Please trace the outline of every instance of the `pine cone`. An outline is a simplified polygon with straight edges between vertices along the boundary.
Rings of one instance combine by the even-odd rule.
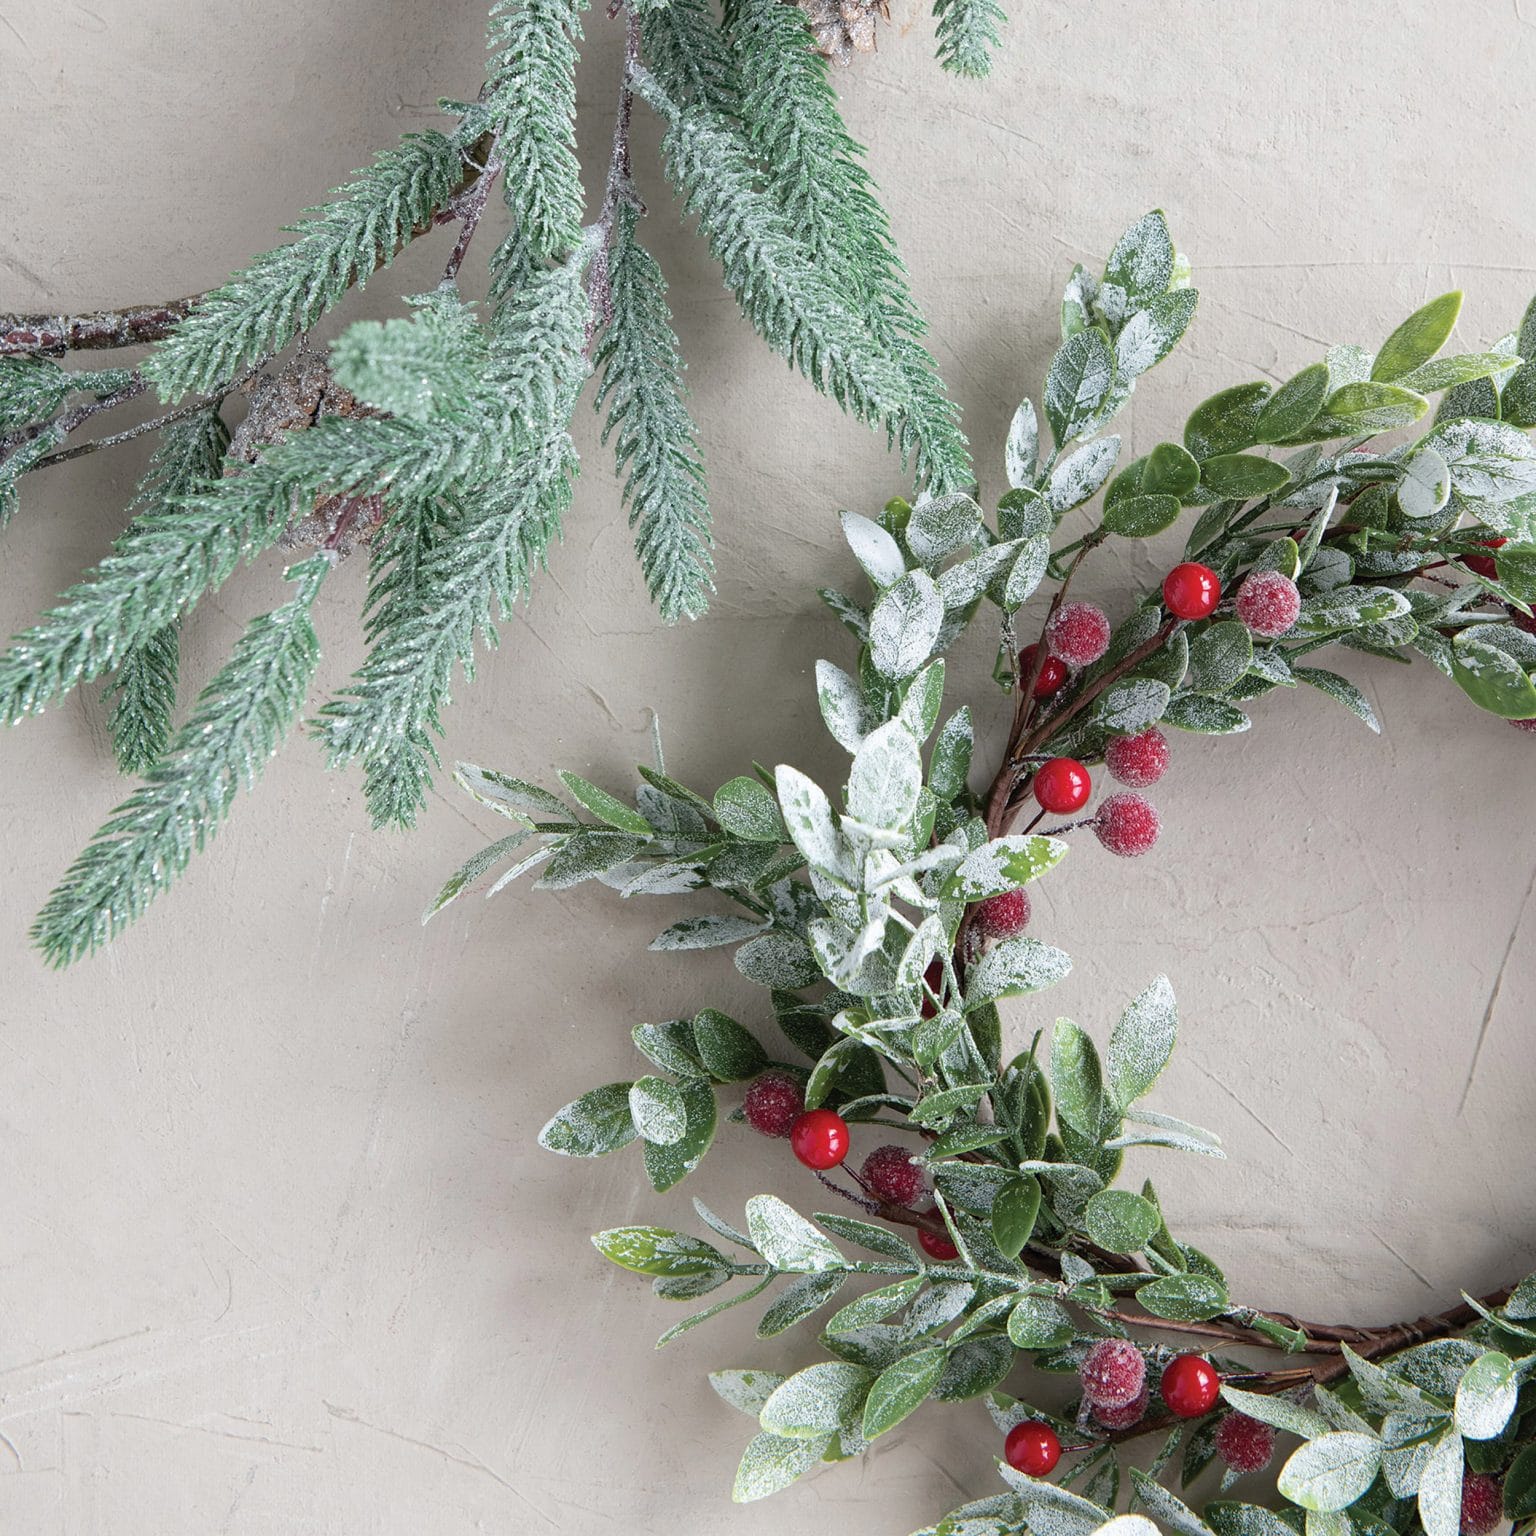
[[[872,52],[876,46],[876,27],[879,20],[889,21],[889,0],[796,0],[806,15],[820,53],[839,66],[848,66],[855,52]]]

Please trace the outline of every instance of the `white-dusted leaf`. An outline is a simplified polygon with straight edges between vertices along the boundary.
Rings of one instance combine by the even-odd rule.
[[[1378,735],[1381,729],[1380,723],[1370,702],[1359,688],[1347,679],[1326,669],[1296,666],[1292,671],[1292,676],[1341,703]]]
[[[870,719],[857,683],[852,677],[829,661],[818,659],[815,671],[819,703],[823,719],[831,735],[848,753],[856,752],[868,732],[876,722]]]
[[[1091,421],[1109,395],[1114,376],[1114,360],[1103,332],[1096,328],[1089,328],[1069,337],[1055,353],[1047,376],[1044,397],[1044,408],[1058,446],[1062,447]]]
[[[932,577],[920,570],[909,573],[883,594],[871,613],[869,641],[871,658],[876,669],[883,676],[896,680],[911,676],[927,661],[943,625],[944,606]]]
[[[1115,343],[1116,366],[1119,377],[1125,380],[1135,379],[1166,357],[1186,330],[1196,308],[1197,294],[1195,289],[1184,289],[1160,295],[1132,314],[1123,327]]]
[[[710,1372],[708,1379],[713,1390],[728,1405],[756,1419],[771,1393],[786,1379],[782,1374],[754,1369],[727,1369]]]
[[[972,497],[962,492],[934,497],[920,497],[913,508],[906,531],[907,543],[912,552],[923,564],[932,566],[970,540],[981,525],[983,517],[982,509]]]
[[[687,1113],[681,1091],[672,1081],[648,1074],[632,1084],[629,1093],[629,1105],[636,1129],[645,1140],[660,1145],[669,1146],[681,1141],[687,1130]]]
[[[1063,514],[1091,499],[1106,481],[1118,457],[1121,440],[1118,436],[1111,436],[1092,442],[1058,462],[1051,474],[1046,493],[1047,501],[1055,514]]]
[[[770,1395],[758,1418],[766,1431],[792,1439],[808,1439],[832,1433],[855,1423],[874,1376],[862,1366],[840,1361],[818,1363],[793,1374]]]
[[[1515,1408],[1519,1387],[1519,1380],[1512,1360],[1501,1352],[1489,1350],[1469,1366],[1458,1387],[1455,1402],[1455,1425],[1462,1435],[1471,1440],[1487,1440],[1498,1436],[1503,1430]]]
[[[1171,690],[1167,684],[1159,680],[1146,678],[1128,678],[1111,686],[1101,697],[1095,709],[1096,718],[1108,730],[1122,734],[1138,734],[1161,720],[1170,702]]]
[[[1033,403],[1027,397],[1019,406],[1013,416],[1008,433],[1005,451],[1005,467],[1008,484],[1013,490],[1031,487],[1035,476],[1038,454],[1038,420]]]
[[[1136,1500],[1166,1529],[1180,1536],[1216,1536],[1210,1526],[1187,1505],[1140,1468],[1131,1468]]]
[[[792,1439],[765,1432],[758,1435],[748,1444],[738,1468],[732,1492],[732,1501],[740,1503],[755,1501],[782,1490],[821,1462],[830,1438]]]
[[[787,765],[780,765],[774,772],[780,808],[786,828],[800,853],[811,865],[838,876],[844,870],[843,844],[837,829],[830,801],[818,785],[799,770]]]
[[[587,1157],[603,1155],[628,1145],[637,1135],[629,1104],[630,1082],[608,1084],[587,1092],[558,1111],[541,1130],[538,1137],[539,1145],[547,1150],[565,1155]]]
[[[1443,459],[1449,472],[1453,490],[1459,496],[1476,503],[1502,504],[1536,491],[1536,447],[1525,433],[1505,422],[1476,418],[1460,418],[1440,424],[1425,438],[1420,450],[1431,448]]]
[[[917,741],[899,721],[891,721],[870,734],[854,756],[848,787],[849,812],[862,823],[890,831],[906,828],[915,813],[922,784],[922,763]]]
[[[765,987],[793,990],[812,984],[819,976],[816,960],[809,946],[797,934],[769,931],[743,944],[733,956],[736,969],[749,979]]]
[[[658,935],[648,947],[653,951],[674,951],[704,949],[741,942],[763,932],[764,925],[761,921],[740,917],[711,915],[680,920]]]
[[[1160,976],[1127,1007],[1111,1033],[1106,1059],[1108,1086],[1118,1108],[1123,1111],[1151,1088],[1171,1057],[1177,1033],[1178,1008],[1171,984],[1166,976]]]
[[[973,903],[1021,886],[1055,866],[1068,851],[1068,844],[1063,840],[1039,835],[1015,834],[990,840],[968,854],[945,882],[944,896]]]
[[[1433,447],[1421,446],[1403,464],[1403,477],[1397,488],[1398,502],[1404,516],[1414,520],[1432,517],[1446,505],[1451,491],[1451,474],[1444,459]]]
[[[1373,1436],[1349,1432],[1329,1432],[1300,1446],[1283,1466],[1276,1484],[1281,1495],[1305,1509],[1327,1511],[1345,1509],[1365,1493],[1381,1469],[1382,1444]]]
[[[967,984],[966,1005],[968,1011],[985,1002],[1004,997],[1034,992],[1053,985],[1065,977],[1071,969],[1070,957],[1060,950],[1028,938],[1019,937],[1005,940],[993,946],[970,973]]]
[[[1032,1536],[1091,1536],[1110,1520],[1111,1512],[1085,1498],[1048,1481],[1034,1478],[1003,1463],[998,1469],[1004,1480],[1018,1493]]]
[[[785,1202],[772,1195],[762,1194],[750,1198],[746,1207],[748,1229],[754,1244],[769,1264],[780,1270],[801,1273],[847,1268],[843,1256],[826,1236]]]
[[[1043,534],[1024,538],[1019,554],[1010,571],[1005,586],[1003,607],[1011,611],[1019,607],[1034,594],[1045,574],[1049,564],[1050,550],[1049,540]]]
[[[1233,1407],[1250,1417],[1308,1440],[1328,1434],[1330,1426],[1321,1415],[1294,1402],[1290,1398],[1250,1392],[1224,1384],[1221,1389],[1222,1397]]]
[[[1459,1536],[1461,1525],[1464,1455],[1461,1437],[1453,1431],[1447,1431],[1431,1452],[1421,1474],[1417,1496],[1420,1519],[1427,1536]]]
[[[573,823],[577,819],[571,809],[551,793],[521,780],[465,762],[455,765],[454,776],[457,783],[476,800],[513,819]]]
[[[468,860],[447,880],[422,916],[423,925],[450,903],[477,879],[494,865],[517,849],[530,834],[525,828],[499,840],[480,850]]]
[[[906,563],[899,547],[892,535],[871,519],[849,511],[843,511],[839,516],[846,540],[861,566],[877,588],[889,587],[901,579],[906,571]]]

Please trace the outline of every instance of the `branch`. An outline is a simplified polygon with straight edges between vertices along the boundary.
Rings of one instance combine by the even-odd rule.
[[[633,82],[641,61],[642,32],[639,16],[631,9],[625,11],[625,50],[604,196],[594,228],[596,239],[588,277],[588,289],[593,312],[588,324],[588,346],[599,331],[607,327],[614,316],[608,253],[618,210],[626,202],[644,211],[633,188],[631,140],[633,109]]]

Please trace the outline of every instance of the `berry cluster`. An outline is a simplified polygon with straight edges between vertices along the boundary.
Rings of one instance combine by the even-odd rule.
[[[1160,831],[1160,820],[1153,804],[1134,790],[1109,795],[1088,823],[1104,847],[1113,854],[1129,857],[1146,853],[1155,845]],[[1093,792],[1090,771],[1077,759],[1056,756],[1042,764],[1033,778],[1033,794],[1043,810],[1057,814],[1070,814],[1085,807]],[[1148,784],[1160,776],[1167,757],[1167,741],[1155,729],[1123,740],[1131,745],[1117,758],[1126,770]],[[1120,776],[1109,759],[1111,775]]]

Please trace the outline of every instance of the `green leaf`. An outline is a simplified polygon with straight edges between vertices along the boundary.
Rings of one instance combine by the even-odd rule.
[[[1160,976],[1129,1005],[1113,1029],[1107,1049],[1108,1086],[1115,1105],[1122,1112],[1151,1089],[1171,1057],[1177,1033],[1178,1009],[1169,978]]]
[[[925,1276],[914,1275],[867,1293],[839,1309],[827,1323],[824,1331],[829,1335],[853,1331],[878,1323],[904,1307],[917,1296],[926,1283]]]
[[[907,1417],[930,1396],[945,1368],[947,1357],[945,1348],[937,1346],[917,1351],[898,1361],[881,1373],[870,1389],[864,1408],[862,1431],[864,1437],[871,1440],[886,1432]]]
[[[1193,733],[1218,735],[1244,732],[1251,727],[1251,720],[1243,711],[1221,700],[1194,693],[1175,695],[1162,717],[1165,724]]]
[[[1519,1386],[1513,1362],[1505,1354],[1490,1350],[1483,1354],[1468,1368],[1458,1387],[1455,1402],[1455,1425],[1462,1435],[1471,1440],[1489,1440],[1501,1434],[1515,1409]]]
[[[660,952],[706,949],[742,942],[762,933],[765,926],[760,919],[710,915],[683,919],[663,931],[648,946],[650,950]]]
[[[1231,689],[1250,667],[1253,654],[1252,638],[1245,625],[1236,620],[1223,620],[1209,625],[1191,640],[1189,656],[1189,686],[1199,693],[1222,693]]]
[[[1451,478],[1449,468],[1442,457],[1432,448],[1421,446],[1404,461],[1402,478],[1397,487],[1398,505],[1404,516],[1411,519],[1422,519],[1434,516],[1447,504],[1451,490]]]
[[[1340,433],[1356,434],[1388,431],[1417,422],[1429,409],[1428,401],[1414,391],[1392,384],[1366,381],[1348,384],[1333,392],[1325,402],[1323,416],[1309,431],[1314,432],[1325,428],[1328,435],[1333,435],[1336,427]]]
[[[1076,1331],[1071,1317],[1059,1303],[1047,1297],[1025,1295],[1015,1304],[1010,1313],[1007,1325],[1008,1338],[1017,1348],[1029,1350],[1055,1350],[1070,1342]]]
[[[871,613],[869,642],[871,658],[876,669],[882,676],[898,681],[914,675],[929,658],[943,625],[944,606],[933,580],[926,571],[919,570],[909,573],[882,594]]]
[[[610,1261],[633,1272],[664,1277],[699,1274],[718,1269],[730,1269],[729,1260],[711,1245],[690,1235],[650,1226],[635,1226],[608,1230],[593,1237],[593,1245]]]
[[[826,1438],[792,1439],[769,1433],[760,1433],[748,1444],[738,1468],[732,1492],[733,1502],[744,1503],[761,1499],[781,1490],[821,1463],[826,1447]]]
[[[1187,329],[1194,315],[1198,300],[1198,292],[1190,287],[1157,295],[1130,315],[1115,340],[1116,373],[1123,380],[1133,380],[1153,367],[1168,355]]]
[[[969,706],[962,706],[943,726],[934,744],[930,760],[929,785],[940,802],[950,803],[965,790],[974,746],[974,730]]]
[[[1145,730],[1161,719],[1170,701],[1171,691],[1167,683],[1152,678],[1132,676],[1114,684],[1104,692],[1094,706],[1094,719],[1106,729],[1119,734],[1135,734]]]
[[[1013,834],[986,842],[966,856],[944,882],[944,899],[974,902],[1018,888],[1053,868],[1066,854],[1068,845],[1062,840],[1035,834]]]
[[[638,1132],[647,1141],[662,1145],[671,1145],[681,1141],[687,1130],[687,1113],[681,1090],[669,1080],[654,1076],[644,1076],[631,1085],[629,1096],[630,1109]]]
[[[724,1403],[756,1420],[764,1404],[773,1391],[786,1378],[781,1374],[754,1369],[727,1369],[709,1373],[708,1379],[712,1388]]]
[[[1163,442],[1154,447],[1144,463],[1139,490],[1143,494],[1169,495],[1182,498],[1193,494],[1200,480],[1200,464],[1183,446],[1169,442]]]
[[[1320,362],[1309,366],[1294,376],[1278,389],[1264,406],[1256,422],[1255,441],[1267,444],[1279,443],[1304,432],[1320,412],[1329,389],[1330,377],[1327,364]]]
[[[1536,717],[1536,686],[1521,665],[1499,648],[1479,639],[1475,628],[1461,631],[1453,643],[1451,655],[1452,675],[1464,692],[1480,707],[1503,718],[1522,719]]]
[[[1371,380],[1388,381],[1398,379],[1425,364],[1439,351],[1451,334],[1462,305],[1462,294],[1457,291],[1441,295],[1414,313],[1391,334],[1378,353],[1371,371]]]
[[[1274,494],[1289,484],[1291,477],[1285,466],[1262,456],[1243,453],[1230,453],[1207,458],[1201,466],[1201,484],[1218,499],[1245,500]]]
[[[1191,1273],[1163,1277],[1139,1288],[1136,1295],[1141,1306],[1155,1316],[1184,1321],[1204,1321],[1220,1315],[1229,1309],[1230,1303],[1225,1286],[1209,1276]]]
[[[1325,669],[1298,667],[1293,668],[1292,675],[1343,704],[1374,732],[1380,734],[1380,723],[1369,701],[1356,685],[1339,675]]]
[[[1310,1440],[1330,1433],[1330,1424],[1320,1414],[1281,1396],[1251,1392],[1227,1385],[1221,1387],[1222,1397],[1235,1409],[1263,1423]]]
[[[1101,524],[1110,532],[1126,538],[1150,538],[1163,531],[1175,522],[1181,510],[1181,502],[1177,496],[1160,494],[1140,494],[1123,498],[1106,507]]]
[[[1033,403],[1026,398],[1018,407],[1012,419],[1005,444],[1005,471],[1009,486],[1014,489],[1032,488],[1038,461],[1038,422]]]
[[[887,530],[871,519],[849,511],[843,511],[839,515],[845,538],[857,560],[876,589],[890,587],[906,574],[907,563],[896,541]]]
[[[1536,1443],[1524,1447],[1515,1458],[1504,1478],[1503,1505],[1506,1518],[1517,1522],[1536,1516]]]
[[[991,1223],[993,1238],[1000,1252],[1007,1258],[1016,1258],[1033,1235],[1041,1202],[1041,1192],[1038,1180],[1033,1175],[1023,1175],[1008,1180],[995,1194],[991,1211]]]
[[[794,1272],[809,1272],[846,1268],[846,1261],[834,1245],[813,1225],[783,1201],[772,1195],[762,1194],[750,1198],[746,1207],[748,1229],[755,1245],[769,1264],[778,1269]]]
[[[539,1133],[538,1142],[546,1150],[566,1155],[587,1157],[603,1155],[622,1148],[636,1138],[637,1132],[630,1109],[630,1082],[608,1084],[584,1094],[557,1112]]]
[[[843,1362],[822,1362],[798,1371],[773,1391],[760,1413],[760,1422],[766,1431],[792,1439],[809,1439],[853,1426],[874,1379],[871,1372],[860,1366]]]
[[[461,762],[455,765],[454,779],[471,797],[510,819],[526,824],[536,821],[576,824],[574,813],[554,795],[536,786],[512,777],[468,763]]]
[[[1095,416],[1108,394],[1114,377],[1114,361],[1109,344],[1102,331],[1091,327],[1070,337],[1055,354],[1047,377],[1044,394],[1044,409],[1058,447],[1063,447]]]
[[[700,1058],[712,1077],[719,1081],[741,1081],[755,1076],[767,1066],[767,1055],[753,1035],[734,1019],[713,1009],[704,1009],[693,1019],[693,1033]]]
[[[1458,355],[1430,361],[1395,380],[1401,386],[1423,395],[1451,389],[1469,383],[1511,372],[1513,359],[1503,353],[1478,353]]]
[[[759,1338],[770,1338],[784,1332],[828,1304],[841,1288],[848,1275],[843,1271],[822,1271],[799,1276],[779,1294],[758,1325],[757,1334]]]
[[[712,1143],[717,1123],[717,1111],[714,1093],[710,1083],[698,1078],[684,1078],[679,1085],[687,1116],[687,1128],[682,1138],[669,1146],[646,1142],[643,1149],[645,1167],[653,1188],[658,1192],[664,1192],[678,1183],[698,1166]]]
[[[872,733],[854,755],[848,786],[848,811],[860,823],[886,832],[907,828],[915,814],[922,785],[922,764],[917,741],[899,721],[890,721]]]
[[[982,509],[972,497],[962,492],[933,497],[921,497],[914,506],[906,531],[907,544],[915,557],[925,565],[932,567],[972,539],[983,521]]]
[[[1111,1252],[1127,1254],[1141,1250],[1161,1228],[1162,1222],[1156,1207],[1148,1200],[1127,1190],[1107,1189],[1092,1197],[1085,1208],[1083,1222],[1085,1231],[1093,1242]]]
[[[525,831],[516,832],[480,850],[454,872],[439,891],[423,915],[424,924],[450,903],[478,878],[503,858],[516,851],[529,834]]]
[[[992,946],[967,976],[965,1010],[969,1012],[981,1005],[1003,997],[1031,993],[1051,986],[1065,977],[1071,969],[1071,959],[1062,951],[1032,939],[1020,937],[1004,940]]]
[[[1461,1437],[1453,1431],[1447,1431],[1435,1445],[1423,1467],[1418,1486],[1418,1509],[1425,1536],[1460,1536],[1462,1510],[1464,1455]]]
[[[1381,1467],[1381,1444],[1375,1437],[1355,1432],[1328,1433],[1299,1447],[1283,1466],[1277,1481],[1278,1492],[1304,1509],[1328,1512],[1345,1509],[1362,1496],[1373,1483]]]
[[[740,776],[723,785],[715,794],[713,804],[714,814],[722,828],[738,837],[752,841],[775,843],[783,842],[786,836],[773,795],[757,780],[749,776]]]
[[[1108,1114],[1100,1059],[1091,1038],[1071,1020],[1057,1019],[1053,1033],[1050,1065],[1051,1087],[1059,1119],[1084,1136],[1096,1141],[1103,1133]]]
[[[1106,263],[1103,281],[1122,290],[1128,301],[1128,312],[1165,293],[1173,276],[1175,252],[1164,213],[1154,209],[1137,220],[1118,240]]]
[[[621,831],[648,838],[654,835],[654,831],[645,818],[610,794],[574,773],[563,771],[558,775],[573,797],[602,821]]]
[[[1091,443],[1058,462],[1051,474],[1046,494],[1048,503],[1055,515],[1059,517],[1090,499],[1103,485],[1115,463],[1120,448],[1120,437],[1112,436]]]
[[[1237,452],[1256,443],[1260,416],[1271,395],[1271,387],[1263,382],[1233,386],[1211,397],[1196,408],[1187,421],[1184,432],[1184,444],[1191,454],[1200,461]]]

